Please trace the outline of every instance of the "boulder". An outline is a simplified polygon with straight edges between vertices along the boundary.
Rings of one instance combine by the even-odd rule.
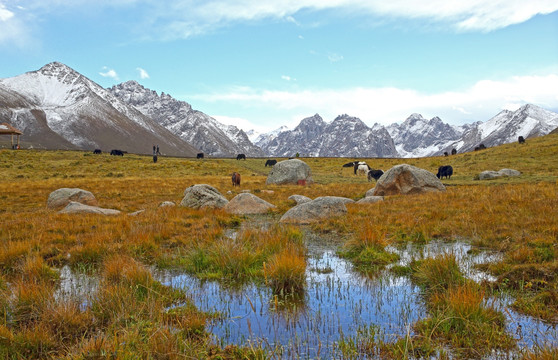
[[[111,209],[107,209],[94,206],[86,205],[78,202],[70,201],[67,206],[63,209],[59,211],[59,213],[74,214],[89,214],[112,215],[117,215],[121,213],[119,210]]]
[[[382,196],[368,196],[356,202],[358,204],[369,204],[379,202],[384,200],[384,197]]]
[[[478,176],[478,180],[489,180],[498,178],[503,177],[509,177],[520,176],[522,173],[518,171],[513,169],[502,169],[498,171],[491,171],[489,170],[481,172]]]
[[[281,217],[280,222],[283,223],[308,224],[332,217],[345,215],[347,211],[344,198],[324,196],[296,206],[290,209]]]
[[[90,192],[82,189],[76,188],[60,188],[50,193],[47,202],[47,207],[50,209],[54,209],[61,208],[67,205],[72,201],[77,202],[88,205],[95,206],[97,205],[97,201],[94,195]]]
[[[499,172],[493,171],[483,171],[478,175],[478,179],[481,180],[489,180],[501,177],[502,176]]]
[[[366,192],[365,197],[375,196],[372,194],[374,194],[375,188],[372,188]]]
[[[206,184],[197,184],[189,187],[184,191],[184,197],[181,202],[180,206],[197,209],[210,208],[223,208],[229,201],[215,188]]]
[[[294,201],[297,205],[302,204],[307,202],[312,201],[312,199],[308,197],[301,195],[296,195],[296,194],[288,197],[288,200]]]
[[[285,184],[298,184],[300,180],[304,181],[307,183],[312,183],[311,168],[305,163],[298,159],[291,159],[279,162],[272,168],[268,175],[266,182],[267,185],[272,184],[276,184],[280,185]]]
[[[373,196],[381,196],[403,194],[403,195],[412,194],[418,194],[428,192],[436,192],[447,190],[440,180],[432,173],[426,170],[406,164],[401,164],[390,169],[377,181]]]
[[[267,213],[269,209],[275,208],[276,206],[250,193],[241,193],[236,196],[227,203],[223,208],[226,212],[239,215],[258,214]]]
[[[513,169],[502,169],[498,171],[502,176],[506,176],[511,177],[520,176],[521,174],[522,173],[518,171]]]

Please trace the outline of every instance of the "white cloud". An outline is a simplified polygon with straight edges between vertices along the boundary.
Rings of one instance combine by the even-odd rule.
[[[146,70],[142,69],[144,68],[137,67],[136,69],[139,73],[140,78],[142,79],[146,79],[150,78],[150,77]]]
[[[0,2],[0,44],[5,43],[13,44],[18,47],[24,47],[29,43],[30,39],[29,34],[31,26],[27,26],[21,13],[21,8],[18,13],[8,9],[5,5]]]
[[[371,16],[377,18],[418,19],[446,24],[460,31],[490,31],[526,21],[539,14],[548,14],[558,10],[558,2],[554,0],[464,0],[458,1],[436,0],[398,0],[394,1],[376,0],[289,0],[281,1],[241,0],[209,0],[197,2],[190,0],[174,1],[171,6],[166,3],[159,6],[152,19],[169,37],[187,37],[237,22],[262,20],[272,18],[295,22],[294,17],[301,10],[310,11],[333,10],[348,15]]]
[[[487,120],[503,109],[515,110],[524,103],[531,103],[550,109],[558,109],[558,96],[555,91],[558,87],[558,74],[549,74],[536,76],[518,76],[502,80],[481,80],[470,88],[463,91],[453,91],[430,94],[421,93],[410,89],[386,88],[354,88],[338,90],[330,89],[316,90],[310,89],[293,92],[283,91],[259,90],[247,88],[234,88],[227,92],[210,94],[198,94],[186,97],[195,100],[199,103],[204,101],[208,106],[218,103],[222,109],[225,104],[246,109],[253,113],[258,109],[263,114],[259,117],[270,123],[264,126],[270,128],[277,127],[277,119],[291,119],[294,115],[305,114],[309,116],[317,112],[328,122],[340,114],[346,113],[360,118],[370,125],[377,122],[386,125],[404,120],[412,113],[419,113],[428,118],[439,116],[445,121],[454,124],[460,124],[480,120]]]
[[[282,79],[286,81],[296,81],[296,79],[291,77],[291,76],[286,75],[282,75],[281,78]]]
[[[10,11],[2,4],[0,4],[0,22],[6,22],[10,19],[14,17],[14,13]]]
[[[111,78],[115,80],[119,80],[118,73],[117,75],[116,71],[105,66],[104,68],[103,66],[103,70],[105,70],[105,72],[99,72],[99,73],[101,76]]]

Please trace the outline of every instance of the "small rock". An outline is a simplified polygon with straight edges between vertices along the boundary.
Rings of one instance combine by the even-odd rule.
[[[296,195],[296,194],[288,197],[288,200],[292,200],[293,201],[298,205],[312,201],[312,199],[308,197],[301,195]]]
[[[373,193],[374,195],[375,188],[371,188],[373,189],[368,190],[365,195],[365,197],[374,196]]]
[[[173,207],[177,205],[174,202],[170,201],[166,201],[162,202],[159,206],[160,207]]]
[[[145,211],[145,209],[141,209],[141,210],[136,211],[128,214],[128,216],[137,216]]]
[[[87,213],[91,214],[112,215],[117,215],[121,213],[119,210],[111,209],[107,209],[94,206],[87,205],[77,202],[71,201],[65,208],[59,211],[59,213],[76,214],[83,214]]]
[[[382,196],[368,196],[356,202],[358,204],[368,204],[384,201],[384,197]]]

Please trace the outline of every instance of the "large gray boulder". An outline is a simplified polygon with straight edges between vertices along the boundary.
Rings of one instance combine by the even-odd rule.
[[[210,208],[223,208],[229,201],[215,188],[206,184],[196,184],[185,189],[183,198],[180,204],[180,206],[197,209]]]
[[[94,195],[90,192],[82,189],[76,188],[60,188],[50,193],[47,202],[47,207],[50,209],[54,209],[61,208],[67,205],[72,201],[77,202],[88,205],[95,206],[97,205],[97,201]]]
[[[224,210],[229,213],[241,215],[258,214],[267,213],[271,209],[276,207],[276,206],[250,193],[241,193],[236,196],[232,199],[224,206]]]
[[[406,164],[401,164],[390,169],[377,181],[373,195],[376,196],[417,194],[429,192],[435,192],[447,190],[440,180],[432,173],[426,170]]]
[[[95,206],[86,205],[78,202],[70,201],[65,208],[59,211],[59,213],[74,214],[89,214],[112,215],[117,215],[121,213],[119,210],[102,208]]]
[[[290,209],[281,217],[280,222],[282,223],[307,224],[320,221],[331,217],[344,215],[347,213],[347,209],[345,205],[347,202],[345,198],[325,196],[313,200],[296,206]]]
[[[285,184],[298,184],[299,180],[303,180],[307,183],[312,183],[311,168],[305,163],[298,159],[291,159],[278,162],[269,173],[265,184],[276,184],[280,185]]]

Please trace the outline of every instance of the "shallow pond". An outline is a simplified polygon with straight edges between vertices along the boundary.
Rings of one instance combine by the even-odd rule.
[[[354,337],[358,332],[370,330],[372,325],[376,339],[391,341],[412,333],[412,324],[428,315],[417,287],[406,277],[396,276],[386,270],[372,280],[352,270],[351,264],[337,256],[335,246],[307,232],[305,236],[309,256],[306,277],[306,291],[297,299],[275,300],[271,290],[265,286],[248,285],[240,289],[232,289],[215,282],[202,282],[188,275],[165,272],[159,274],[159,280],[170,286],[187,290],[192,296],[197,306],[203,310],[217,311],[223,314],[224,320],[214,322],[207,328],[221,345],[255,343],[261,344],[272,350],[278,345],[283,349],[282,358],[330,358],[340,354],[336,345],[345,336]],[[473,265],[498,260],[499,254],[484,252],[470,255],[471,246],[464,242],[444,243],[437,240],[423,246],[409,245],[402,249],[389,248],[400,255],[399,265],[405,265],[413,258],[432,257],[448,252],[454,253],[464,273],[471,279],[493,281],[492,277],[475,269]],[[517,313],[509,308],[512,299],[502,297],[488,299],[508,317],[508,331],[515,336],[521,348],[547,345],[558,346],[558,329],[545,323]]]
[[[250,343],[260,344],[272,352],[276,348],[282,348],[281,358],[340,358],[340,351],[337,345],[344,337],[354,337],[361,332],[368,333],[372,330],[376,339],[391,341],[412,333],[412,324],[428,315],[419,289],[406,277],[397,276],[385,270],[372,279],[353,271],[351,264],[336,255],[336,245],[306,231],[305,239],[308,250],[308,260],[305,291],[297,296],[274,297],[269,287],[251,284],[236,289],[213,281],[201,281],[189,275],[179,272],[154,270],[154,277],[166,285],[185,290],[201,310],[219,312],[222,319],[208,324],[207,330],[213,334],[215,342],[223,346],[230,344],[246,345]],[[464,273],[471,279],[493,281],[492,277],[475,269],[473,265],[499,260],[499,254],[485,252],[470,254],[471,246],[464,242],[444,243],[437,240],[423,246],[409,245],[403,248],[388,248],[400,255],[399,265],[405,265],[413,258],[432,257],[448,252],[455,254]],[[487,300],[503,312],[508,319],[507,326],[509,333],[517,339],[520,348],[558,347],[558,328],[514,311],[508,306],[514,301],[511,297],[501,296]],[[61,272],[61,285],[57,295],[60,300],[72,297],[81,297],[83,306],[87,306],[88,294],[95,292],[99,281],[94,277],[72,273],[66,266]],[[502,356],[494,355],[488,358],[514,358],[514,354],[503,354]]]

